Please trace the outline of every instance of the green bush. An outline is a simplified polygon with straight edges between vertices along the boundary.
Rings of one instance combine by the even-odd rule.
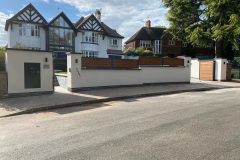
[[[240,57],[234,57],[234,60],[238,62],[240,65]]]
[[[5,71],[5,54],[4,47],[0,47],[0,71]]]
[[[128,55],[126,56],[154,56],[153,52],[148,50],[144,50],[144,47],[138,47],[137,49],[131,48],[128,50],[126,54]]]

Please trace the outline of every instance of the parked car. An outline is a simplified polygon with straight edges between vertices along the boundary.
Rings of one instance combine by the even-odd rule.
[[[52,55],[53,57],[54,70],[61,70],[63,72],[67,72],[67,57],[66,52],[62,51],[53,51]]]

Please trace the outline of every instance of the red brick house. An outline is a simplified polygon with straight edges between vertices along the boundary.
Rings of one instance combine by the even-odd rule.
[[[145,27],[143,27],[138,31],[130,38],[125,42],[126,46],[126,50],[127,49],[131,47],[135,49],[141,46],[148,50],[154,51],[152,52],[156,54],[161,54],[161,56],[166,56],[173,55],[171,56],[187,55],[187,53],[191,45],[191,44],[184,43],[180,41],[173,39],[173,36],[170,34],[165,32],[166,28],[157,28],[151,27],[151,22],[152,21],[148,20],[145,25]],[[208,48],[200,47],[196,46],[196,57],[199,58],[213,58],[214,56],[214,43],[211,43]]]

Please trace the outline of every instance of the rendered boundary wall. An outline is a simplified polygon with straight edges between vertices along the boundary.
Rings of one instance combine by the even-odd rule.
[[[227,75],[227,63],[228,63],[227,59],[221,58],[217,58],[209,60],[209,61],[215,61],[215,80],[218,81],[226,81]],[[200,77],[199,78],[200,72],[200,64],[201,60],[196,59],[192,59],[191,64],[191,78],[195,78],[199,79]],[[204,61],[208,61],[208,60],[202,60]]]
[[[46,94],[53,93],[53,73],[52,56],[52,52],[26,50],[6,49],[6,68],[8,75],[8,93],[10,97],[25,96],[31,95]],[[27,89],[25,88],[24,63],[40,63],[40,88],[35,88]],[[47,58],[47,63],[46,61]]]
[[[82,69],[81,62],[81,54],[68,54],[67,58],[68,68],[68,91],[84,90],[85,88],[98,87],[124,86],[139,85],[151,83],[190,83],[190,79],[191,59],[190,57],[178,57],[184,59],[185,67],[151,66],[141,66],[137,69]]]

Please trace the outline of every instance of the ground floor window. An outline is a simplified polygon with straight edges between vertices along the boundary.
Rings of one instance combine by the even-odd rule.
[[[140,40],[140,46],[146,48],[150,48],[151,46],[151,41],[147,40]]]
[[[81,55],[84,57],[96,57],[94,58],[98,57],[98,52],[94,51],[82,51],[83,54]]]

